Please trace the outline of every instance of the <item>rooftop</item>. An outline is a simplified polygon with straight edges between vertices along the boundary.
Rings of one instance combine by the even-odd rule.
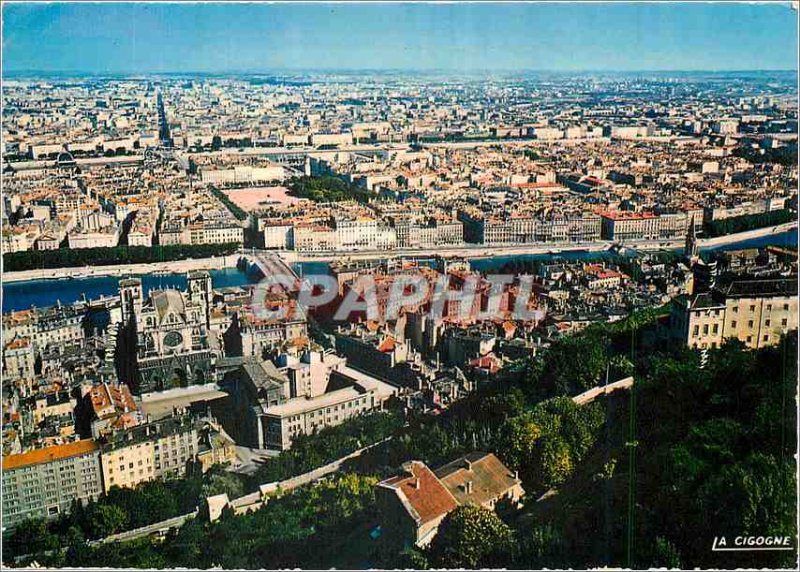
[[[798,292],[798,283],[797,278],[787,278],[785,279],[759,280],[751,280],[735,281],[730,284],[725,291],[726,296],[731,298],[748,297],[766,297],[789,296],[797,296]]]
[[[412,461],[403,465],[408,474],[396,476],[381,482],[378,486],[395,491],[412,517],[417,521],[418,525],[434,520],[448,513],[456,508],[459,503],[453,495],[427,466],[420,461]]]
[[[453,461],[434,471],[436,475],[454,496],[460,504],[472,503],[482,505],[487,502],[501,496],[507,491],[521,482],[517,475],[510,471],[493,453],[474,452]]]
[[[2,470],[7,471],[19,468],[36,465],[88,454],[98,450],[100,446],[93,440],[87,439],[61,445],[57,445],[24,453],[5,456],[2,463]]]
[[[292,399],[284,403],[270,407],[265,410],[265,414],[277,417],[284,417],[335,405],[353,400],[366,393],[362,388],[357,389],[355,385],[325,393],[313,398],[304,398],[300,397]]]

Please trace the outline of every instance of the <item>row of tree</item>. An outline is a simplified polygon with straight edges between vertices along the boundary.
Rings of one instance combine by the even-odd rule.
[[[403,416],[393,410],[362,415],[352,418],[337,426],[326,427],[310,435],[299,435],[293,439],[291,449],[281,452],[278,456],[267,459],[262,463],[252,477],[252,489],[260,484],[284,480],[304,473],[324,465],[364,447],[393,435],[403,424]]]
[[[241,221],[248,219],[248,213],[241,208],[233,201],[229,197],[225,192],[215,187],[210,187],[212,194],[225,205],[226,208],[232,213],[234,217]]]
[[[377,517],[374,500],[376,479],[369,476],[347,474],[281,495],[276,495],[259,511],[237,517],[226,509],[217,522],[211,523],[203,519],[191,519],[179,529],[171,533],[161,542],[148,538],[89,546],[74,532],[68,535],[63,549],[36,557],[39,564],[57,567],[106,567],[110,565],[120,568],[176,568],[180,567],[237,569],[323,568],[323,563],[336,558],[337,549],[342,548],[341,539],[357,528],[370,525]],[[339,550],[338,559],[347,557]]]
[[[63,248],[52,250],[26,251],[3,253],[4,270],[9,272],[27,270],[87,266],[85,265],[102,266],[141,263],[150,263],[218,256],[225,256],[237,253],[241,245],[237,243],[191,245],[185,244],[148,246],[127,246],[105,247],[75,249]]]
[[[340,178],[331,176],[311,177],[304,176],[291,179],[289,183],[289,194],[296,197],[309,199],[315,202],[336,202],[352,200],[365,204],[376,197],[373,193],[359,186],[350,184]]]
[[[798,146],[796,141],[777,148],[764,149],[760,149],[749,146],[740,146],[735,148],[733,153],[735,156],[743,158],[752,163],[757,164],[763,163],[778,164],[788,167],[797,165],[798,159]]]
[[[796,220],[796,216],[788,209],[782,209],[763,213],[731,217],[709,222],[704,225],[704,232],[707,237],[715,237],[783,224],[791,221]]]
[[[18,556],[25,555],[40,559],[46,551],[55,551],[75,543],[98,539],[120,532],[134,529],[190,512],[202,504],[203,500],[208,496],[225,493],[231,498],[242,496],[246,490],[246,483],[243,477],[223,470],[222,467],[215,467],[204,475],[194,471],[182,479],[160,480],[145,482],[135,488],[112,487],[106,494],[84,506],[76,501],[68,514],[62,514],[57,520],[29,519],[16,526],[3,544],[3,558],[6,563]]]

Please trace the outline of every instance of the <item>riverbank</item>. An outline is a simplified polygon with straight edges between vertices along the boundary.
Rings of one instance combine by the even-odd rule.
[[[33,280],[74,278],[74,279],[108,276],[119,276],[164,273],[169,274],[178,274],[196,270],[211,270],[235,267],[238,259],[238,255],[223,256],[152,263],[144,263],[102,266],[90,266],[28,270],[3,273],[3,282],[7,283]]]
[[[606,240],[587,243],[549,243],[493,246],[481,245],[455,246],[440,246],[422,249],[393,249],[391,255],[420,257],[433,256],[453,256],[474,259],[527,255],[565,254],[579,252],[593,253],[609,250],[615,242]],[[757,238],[762,238],[785,233],[797,228],[799,222],[794,221],[784,224],[717,237],[698,239],[698,247],[703,250],[714,249],[743,242]],[[292,251],[282,252],[281,254],[289,263],[306,262],[325,262],[345,258],[351,260],[363,260],[387,258],[387,250],[380,251],[349,251],[313,254]],[[624,246],[639,252],[647,252],[682,249],[685,243],[685,238],[674,240],[634,240],[625,242]]]
[[[752,230],[723,236],[698,240],[698,246],[701,248],[715,248],[756,238],[760,238],[767,237],[771,235],[785,233],[798,227],[798,221],[792,221],[787,223],[765,228]]]
[[[235,267],[238,255],[153,263],[75,267],[52,269],[41,269],[3,273],[3,282],[8,283],[32,280],[152,274],[158,273],[179,274],[195,270],[211,270]],[[458,256],[473,259],[483,259],[503,256],[549,254],[562,254],[568,252],[600,252],[611,248],[612,241],[600,241],[588,243],[554,243],[499,246],[476,245],[453,247],[438,247],[430,249],[397,249],[390,252],[395,256]],[[712,238],[698,239],[698,246],[702,249],[715,249],[753,239],[782,234],[797,228],[797,220],[780,225]],[[345,258],[353,260],[363,260],[385,258],[388,251],[324,253],[316,255],[287,251],[279,253],[288,263],[305,262],[322,262]],[[640,252],[681,249],[685,242],[681,239],[666,241],[629,241],[624,245]]]

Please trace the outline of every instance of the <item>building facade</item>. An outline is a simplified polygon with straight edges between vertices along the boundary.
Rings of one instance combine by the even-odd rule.
[[[83,440],[3,457],[3,516],[4,526],[12,526],[28,518],[55,518],[60,514],[68,512],[74,500],[84,503],[98,498],[103,491],[99,446],[93,440]]]
[[[121,379],[134,380],[134,394],[167,389],[171,387],[206,383],[210,381],[211,365],[215,355],[209,348],[210,313],[212,302],[211,277],[206,271],[190,272],[187,277],[187,292],[170,289],[150,291],[148,298],[144,299],[141,280],[137,278],[121,280],[119,292],[121,305],[123,335],[119,336],[118,359],[129,366],[129,370],[120,372]]]
[[[185,475],[188,464],[196,459],[199,447],[198,428],[188,416],[183,415],[168,418],[136,427],[110,435],[102,446],[100,459],[102,467],[103,486],[106,493],[113,487],[134,487],[141,483],[155,479]]]
[[[747,347],[755,349],[776,344],[789,331],[798,328],[798,312],[797,281],[792,279],[735,281],[723,289],[717,289],[692,296],[681,296],[673,302],[670,324],[673,335],[682,340],[690,347],[700,349],[718,348],[725,339],[734,338],[744,343]]]

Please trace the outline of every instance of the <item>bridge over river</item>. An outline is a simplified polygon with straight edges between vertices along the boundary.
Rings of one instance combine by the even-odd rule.
[[[294,280],[299,280],[300,277],[286,260],[276,253],[255,250],[251,250],[251,252],[243,255],[239,260],[239,265],[244,267],[248,273],[258,273],[264,277],[287,276]]]

